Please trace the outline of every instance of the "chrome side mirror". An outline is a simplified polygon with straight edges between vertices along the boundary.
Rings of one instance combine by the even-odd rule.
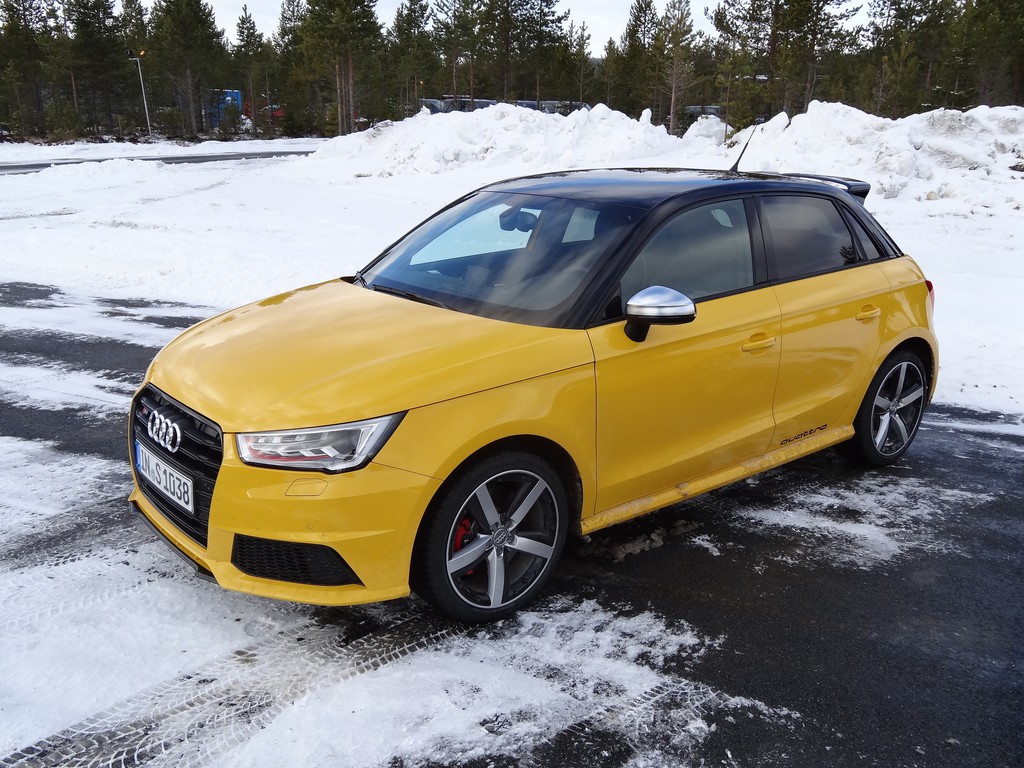
[[[626,321],[625,332],[628,338],[637,343],[645,340],[651,325],[676,325],[692,322],[696,317],[696,306],[688,296],[670,288],[655,285],[641,290],[628,300],[625,310]]]

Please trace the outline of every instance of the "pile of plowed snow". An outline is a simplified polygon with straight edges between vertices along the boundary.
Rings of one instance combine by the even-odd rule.
[[[570,167],[628,163],[640,156],[657,156],[672,152],[679,146],[679,140],[672,137],[661,127],[653,126],[648,118],[638,122],[603,105],[575,112],[566,117],[509,105],[500,104],[470,113],[457,112],[432,115],[425,112],[397,123],[383,123],[364,133],[333,140],[317,152],[319,157],[344,161],[369,174],[384,176],[407,173],[439,173],[470,165],[487,167],[514,165],[527,169]]]
[[[1021,177],[1010,168],[1021,163],[1024,146],[1024,107],[979,107],[966,112],[939,110],[896,120],[873,116],[844,105],[813,102],[806,113],[790,118],[782,113],[761,126],[745,129],[726,141],[727,127],[717,117],[703,116],[681,137],[671,137],[663,127],[652,125],[647,113],[637,122],[602,105],[564,117],[506,105],[498,105],[471,113],[421,114],[397,123],[383,123],[364,133],[333,139],[319,150],[316,158],[340,164],[358,174],[381,176],[424,173],[437,174],[470,166],[492,168],[507,166],[515,172],[615,165],[648,165],[719,168],[730,168],[747,140],[751,141],[741,163],[741,170],[786,171],[850,176],[871,182],[876,194],[888,200],[899,196],[930,200],[953,198],[984,206],[1020,205],[1024,198],[1024,184],[1007,191],[992,183]]]

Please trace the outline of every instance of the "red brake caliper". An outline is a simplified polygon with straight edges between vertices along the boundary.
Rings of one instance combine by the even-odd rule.
[[[453,551],[458,552],[472,540],[472,525],[469,518],[463,518],[460,522],[456,530],[453,545]],[[472,575],[473,569],[466,572],[467,576]]]

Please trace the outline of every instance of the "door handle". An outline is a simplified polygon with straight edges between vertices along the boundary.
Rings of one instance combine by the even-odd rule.
[[[745,352],[751,352],[766,349],[776,344],[777,340],[777,337],[765,337],[759,338],[755,336],[741,346],[741,350]]]
[[[859,321],[865,322],[871,320],[880,316],[882,312],[881,308],[870,305],[863,307],[862,311],[856,314],[855,318]]]

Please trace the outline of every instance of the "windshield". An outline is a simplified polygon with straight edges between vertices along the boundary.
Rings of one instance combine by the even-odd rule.
[[[488,192],[476,194],[433,217],[402,239],[361,275],[367,287],[483,316],[537,325],[559,326],[603,262],[604,257],[638,216],[638,212],[629,208],[544,196]]]

